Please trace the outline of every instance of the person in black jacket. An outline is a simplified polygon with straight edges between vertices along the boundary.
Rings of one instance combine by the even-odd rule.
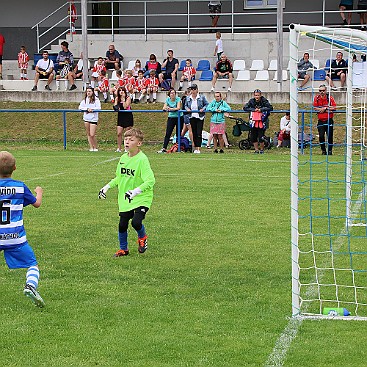
[[[256,154],[264,154],[264,141],[265,131],[267,127],[268,121],[268,117],[270,113],[273,109],[273,107],[266,98],[261,95],[261,91],[257,88],[254,92],[254,98],[252,98],[247,102],[243,108],[243,110],[250,113],[250,121],[252,126],[251,133],[251,139],[253,143],[255,150]],[[259,148],[259,142],[260,144],[260,151]]]
[[[337,52],[336,57],[336,59],[331,62],[330,68],[327,72],[326,79],[332,89],[336,89],[333,82],[334,79],[340,79],[342,89],[344,87],[346,80],[346,75],[348,67],[346,62],[343,58],[343,56],[342,52]]]

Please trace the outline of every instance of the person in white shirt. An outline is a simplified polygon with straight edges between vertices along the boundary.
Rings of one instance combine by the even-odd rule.
[[[284,116],[281,118],[280,123],[280,131],[278,137],[277,149],[278,148],[280,148],[282,146],[283,140],[289,140],[290,138],[290,133],[291,129],[290,122],[290,112],[286,112]]]
[[[217,56],[218,61],[219,61],[223,52],[223,43],[221,39],[221,34],[218,30],[218,32],[216,32],[216,42],[214,52],[214,56]]]
[[[47,51],[43,51],[42,55],[42,59],[38,60],[38,61],[35,68],[36,73],[35,75],[34,86],[31,91],[37,91],[37,86],[39,78],[40,79],[47,79],[47,83],[45,87],[45,89],[51,91],[50,85],[53,80],[54,76],[53,69],[54,71],[54,65],[53,60],[49,59],[49,55]]]
[[[87,86],[85,94],[85,98],[80,102],[79,109],[84,112],[83,117],[85,127],[90,148],[89,151],[94,152],[98,151],[96,136],[96,132],[98,121],[98,112],[95,111],[101,110],[101,105],[100,100],[94,95],[94,90],[91,86]]]

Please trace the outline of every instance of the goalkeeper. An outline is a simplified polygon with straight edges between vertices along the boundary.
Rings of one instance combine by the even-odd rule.
[[[143,134],[139,129],[131,128],[125,132],[124,137],[125,154],[122,155],[117,166],[116,173],[116,177],[113,179],[99,191],[99,199],[105,199],[107,191],[111,188],[118,186],[118,196],[119,214],[120,218],[119,225],[118,234],[120,249],[114,254],[114,258],[129,255],[128,242],[128,226],[130,219],[132,227],[136,230],[138,237],[138,253],[144,253],[147,249],[147,237],[143,221],[152,203],[153,197],[153,187],[155,183],[155,178],[147,157],[140,149],[143,142]]]

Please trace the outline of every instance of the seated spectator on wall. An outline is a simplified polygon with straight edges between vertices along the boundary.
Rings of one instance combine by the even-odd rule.
[[[68,79],[71,86],[70,86],[69,90],[74,90],[78,87],[75,84],[75,80],[78,79],[82,79],[83,77],[83,53],[81,53],[80,56],[80,58],[77,64],[74,68],[74,69],[69,72],[67,76],[67,80]],[[87,63],[87,67],[89,71],[90,65],[90,63],[88,59]]]
[[[196,69],[192,66],[192,62],[191,59],[186,59],[185,67],[183,69],[182,77],[181,77],[179,85],[179,91],[181,91],[183,87],[183,83],[186,79],[188,82],[188,87],[191,87],[192,82],[194,79],[196,73]]]
[[[143,69],[142,64],[141,66],[141,61],[138,59],[136,59],[134,67],[132,70],[133,74],[133,76],[137,78],[138,76],[138,72]]]
[[[123,59],[123,56],[116,50],[114,45],[109,45],[109,47],[107,51],[106,52],[105,65],[107,69],[113,69],[117,70],[121,68],[121,63]]]
[[[101,78],[101,72],[104,71],[106,72],[107,70],[105,64],[105,62],[102,57],[99,57],[95,63],[93,68],[92,71],[91,85],[94,89],[96,81],[99,81]]]
[[[53,72],[54,68],[54,64],[52,60],[49,57],[48,51],[43,51],[42,55],[42,59],[38,60],[38,61],[35,68],[35,75],[34,86],[31,91],[37,91],[37,87],[39,79],[47,79],[47,83],[45,87],[45,89],[51,91],[50,85],[54,77],[54,73]]]
[[[290,133],[291,129],[290,122],[290,112],[286,112],[284,116],[281,118],[280,123],[280,130],[278,135],[278,139],[277,148],[279,148],[281,147],[284,140],[289,140],[290,138]]]
[[[215,92],[215,85],[218,78],[221,79],[228,79],[229,83],[228,91],[230,92],[233,81],[233,69],[231,61],[229,60],[225,54],[222,54],[220,59],[217,63],[215,69],[214,76],[212,82],[212,86],[211,91]]]
[[[308,73],[307,75],[307,70],[312,69],[314,69],[314,65],[310,62],[309,57],[309,53],[306,52],[300,60],[297,65],[298,73],[298,77],[299,79],[303,79],[299,88],[299,90],[302,90],[305,85],[307,84],[310,79],[310,75]]]
[[[71,65],[71,68],[74,64],[74,59],[73,55],[68,48],[69,45],[68,42],[64,41],[60,43],[61,49],[61,50],[58,54],[56,60],[57,65],[58,63],[58,69],[57,67],[56,75],[60,75],[60,72],[65,64],[67,59],[69,60],[68,64]]]
[[[348,67],[346,62],[343,58],[343,54],[339,51],[336,55],[336,59],[331,61],[330,69],[327,71],[326,80],[332,89],[336,89],[334,85],[333,80],[338,79],[340,79],[342,89],[344,87],[346,80],[346,75]]]
[[[161,72],[161,64],[157,61],[156,56],[155,54],[150,54],[149,60],[146,63],[144,69],[144,77],[149,77],[150,75],[150,70],[154,70],[155,71],[155,75],[158,79],[158,77]]]
[[[164,72],[159,74],[159,79],[160,85],[163,81],[164,80],[171,79],[171,87],[174,88],[178,69],[179,67],[179,63],[177,59],[173,57],[173,49],[172,51],[171,49],[167,51],[167,58],[163,60],[162,67],[167,69]]]

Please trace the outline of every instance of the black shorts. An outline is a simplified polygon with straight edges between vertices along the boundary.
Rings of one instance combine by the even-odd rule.
[[[117,126],[124,128],[131,127],[134,125],[133,116],[132,112],[118,112],[118,117]]]
[[[105,65],[106,69],[115,69],[115,65],[116,61],[108,61],[110,62],[105,62]],[[121,68],[121,62],[117,63],[119,64],[119,68]]]
[[[212,5],[208,4],[209,8],[210,17],[213,18],[219,14],[221,13],[221,5]]]
[[[345,9],[346,10],[353,10],[353,5],[349,5],[343,4],[343,3],[342,1],[339,5],[339,9],[342,5]]]
[[[164,80],[171,79],[172,79],[172,73],[163,73],[163,78]],[[174,73],[175,75],[176,78],[176,73]]]
[[[44,75],[40,73],[39,74],[39,79],[48,79],[50,74]]]
[[[0,66],[2,63],[3,56],[1,55],[0,55]]]
[[[256,142],[263,142],[263,139],[262,139],[265,135],[265,129],[261,128],[255,128],[255,127],[251,129],[251,140],[253,143]]]

